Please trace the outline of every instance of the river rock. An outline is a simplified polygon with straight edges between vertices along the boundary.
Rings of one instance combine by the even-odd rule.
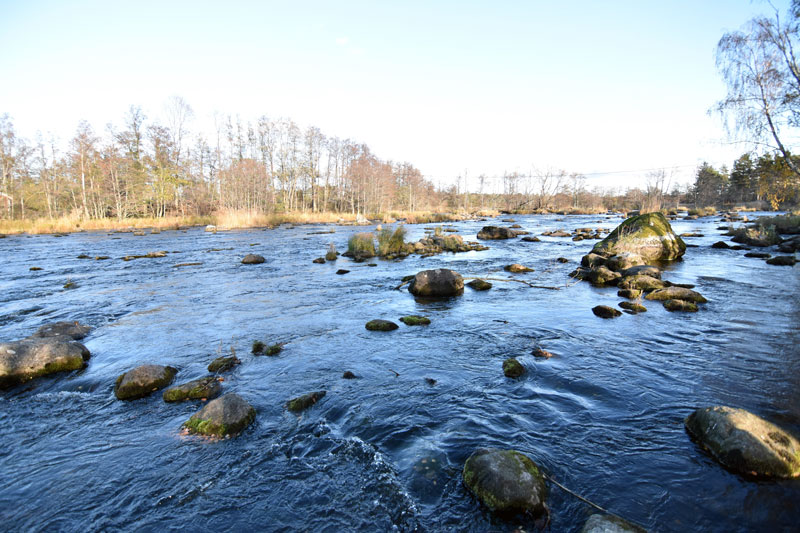
[[[618,317],[623,314],[618,310],[609,306],[599,305],[593,308],[592,307],[592,312],[597,316],[601,318],[608,319]]]
[[[660,213],[648,213],[629,218],[612,231],[607,237],[595,245],[592,251],[604,255],[617,255],[627,252],[637,254],[646,262],[678,259],[685,253],[686,245],[673,231],[666,217]]]
[[[617,286],[622,289],[637,289],[647,291],[652,290],[661,289],[667,286],[667,283],[661,280],[645,275],[635,275],[633,276],[625,276],[618,282]]]
[[[462,275],[454,271],[446,269],[437,269],[435,270],[428,270],[417,273],[409,287],[409,291],[416,296],[429,297],[439,297],[454,296],[462,294],[464,286]]]
[[[400,327],[395,323],[387,320],[379,319],[375,319],[366,323],[365,328],[371,331],[390,331],[398,329]]]
[[[260,264],[265,262],[265,258],[263,256],[255,254],[248,254],[241,260],[242,264]]]
[[[621,273],[613,271],[607,267],[602,265],[592,269],[587,278],[592,284],[600,286],[609,285],[614,285],[621,277]]]
[[[547,497],[547,490],[544,477],[535,463],[519,451],[482,448],[475,451],[466,461],[462,473],[464,483],[477,499],[492,511],[503,514],[529,513],[535,516],[545,512],[545,501]]]
[[[504,267],[505,271],[513,273],[524,273],[533,271],[534,269],[516,263],[514,264],[508,265]]]
[[[30,338],[54,338],[61,337],[76,340],[80,340],[86,337],[91,330],[91,326],[82,325],[75,321],[62,321],[41,326]]]
[[[799,235],[783,241],[778,247],[778,250],[783,253],[794,253],[800,251],[800,235]]]
[[[72,340],[68,340],[64,335],[51,338],[30,338],[15,342],[5,343],[0,343],[0,388],[5,388],[28,381],[34,378],[59,372],[70,371],[83,368],[90,357],[90,353],[84,345]]]
[[[750,246],[761,247],[767,247],[781,242],[781,238],[773,231],[768,231],[760,227],[750,227],[743,230],[737,230],[731,240],[734,242]]]
[[[581,266],[589,268],[595,268],[599,266],[606,266],[607,258],[601,255],[593,253],[588,254],[583,256],[581,260]]]
[[[187,400],[212,399],[220,395],[222,387],[216,378],[212,376],[209,376],[195,380],[167,389],[163,392],[162,397],[165,402],[179,402]]]
[[[483,240],[490,240],[511,239],[517,237],[517,233],[513,230],[509,228],[493,226],[484,226],[477,234],[477,238]]]
[[[607,261],[606,266],[612,270],[619,272],[629,269],[636,266],[645,265],[645,260],[640,255],[629,252],[624,252],[610,257]]]
[[[640,297],[643,291],[638,289],[620,289],[617,293],[618,296],[625,298],[632,299],[636,299]]]
[[[199,411],[193,415],[184,425],[191,433],[220,438],[230,436],[236,436],[255,420],[256,412],[253,407],[236,393],[228,393],[209,402]]]
[[[408,316],[400,317],[400,321],[409,326],[424,325],[428,325],[432,322],[429,318],[421,316],[413,315]]]
[[[766,259],[770,258],[771,254],[764,252],[749,252],[744,254],[745,257],[753,258]]]
[[[714,243],[711,245],[711,248],[716,249],[730,249],[731,247],[729,244],[723,241],[719,241]]]
[[[550,352],[539,347],[537,347],[531,352],[534,357],[548,359],[554,356],[554,354]]]
[[[326,395],[326,391],[318,391],[316,392],[309,393],[293,399],[287,402],[286,406],[289,411],[295,412],[299,412],[312,406]]]
[[[777,256],[767,259],[766,263],[770,265],[781,266],[792,266],[798,261],[792,256],[787,255],[785,256]]]
[[[650,265],[637,265],[639,266],[634,266],[621,271],[622,276],[625,277],[639,275],[644,275],[652,277],[660,280],[662,275],[661,271],[658,267]]]
[[[697,312],[698,308],[696,304],[692,302],[682,300],[674,299],[669,299],[664,301],[663,300],[663,305],[666,310],[673,312]]]
[[[488,290],[492,288],[492,284],[484,280],[480,279],[476,279],[467,283],[467,286],[471,287],[474,290],[479,291],[483,291]]]
[[[322,264],[326,263],[326,262],[325,258],[321,257],[320,257],[313,260],[312,263],[317,264]]]
[[[697,303],[706,303],[707,299],[697,292],[690,289],[677,286],[672,286],[661,289],[655,290],[647,294],[645,298],[649,300],[659,300],[661,301],[673,299]]]
[[[624,309],[632,314],[637,314],[643,312],[647,312],[646,307],[638,303],[633,302],[623,301],[618,304],[620,308]]]
[[[769,477],[790,478],[800,476],[800,440],[775,425],[745,410],[724,406],[715,406],[697,409],[685,419],[685,428],[690,435],[721,464],[740,474]]]
[[[540,240],[538,237],[534,236],[526,236],[521,239],[521,241],[528,242],[540,242]]]
[[[645,529],[630,523],[621,518],[614,515],[606,514],[607,515],[593,514],[587,521],[580,533],[646,533]]]
[[[172,382],[178,370],[170,366],[152,365],[148,364],[137,367],[119,376],[116,381],[114,391],[116,397],[121,400],[131,400],[144,397],[159,389],[166,387]]]
[[[504,361],[502,365],[503,371],[505,376],[511,378],[515,378],[519,377],[525,373],[525,368],[517,359],[513,358],[509,358]]]
[[[241,360],[234,355],[230,356],[225,356],[219,357],[215,359],[209,364],[207,368],[209,372],[216,373],[224,372],[230,370],[235,366],[241,363]]]

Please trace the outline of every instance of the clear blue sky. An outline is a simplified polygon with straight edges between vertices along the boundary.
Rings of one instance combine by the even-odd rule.
[[[180,95],[196,110],[195,128],[207,128],[215,111],[253,118],[262,115],[292,118],[302,126],[317,125],[327,134],[366,142],[381,158],[411,162],[436,181],[447,182],[466,170],[472,176],[550,167],[586,173],[678,166],[675,179],[687,180],[700,160],[730,164],[746,147],[726,144],[720,119],[706,112],[726,92],[714,65],[714,46],[725,31],[737,29],[755,14],[771,12],[768,3],[747,0],[444,2],[427,1],[235,2],[0,1],[0,113],[10,113],[20,133],[31,138],[38,130],[67,139],[84,118],[100,133],[108,122],[118,123],[131,104],[141,105],[150,119],[159,119],[168,96]],[[593,175],[589,185],[635,185],[640,173]],[[785,11],[788,0],[773,3]]]

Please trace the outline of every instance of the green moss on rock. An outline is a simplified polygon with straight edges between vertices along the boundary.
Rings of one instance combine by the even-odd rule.
[[[217,373],[224,372],[230,370],[235,366],[242,362],[234,355],[230,356],[224,357],[219,357],[213,360],[208,366],[208,371],[213,373]]]
[[[591,252],[607,256],[621,254],[627,252],[638,254],[646,261],[673,260],[680,258],[685,252],[686,246],[682,239],[674,233],[669,222],[663,214],[657,212],[644,214],[628,218],[617,227],[604,239],[595,245]]]
[[[503,371],[505,376],[511,378],[517,378],[521,376],[525,373],[525,368],[517,359],[513,358],[509,358],[504,361],[502,365]]]
[[[409,326],[424,325],[428,325],[432,322],[429,318],[421,316],[414,315],[405,316],[401,318],[400,317],[400,321]]]
[[[464,483],[477,499],[492,511],[501,514],[529,513],[535,516],[546,511],[545,502],[548,495],[544,477],[535,463],[522,453],[512,450],[486,449],[478,449],[466,460],[462,473]]]
[[[237,435],[255,420],[256,413],[254,408],[237,394],[230,393],[209,402],[182,425],[192,433],[219,438]]]
[[[167,389],[163,392],[162,397],[165,402],[179,402],[188,400],[211,399],[216,398],[221,392],[222,388],[216,378],[212,376],[198,379]]]
[[[315,404],[326,395],[326,391],[318,391],[309,393],[293,399],[289,400],[286,405],[288,410],[294,412],[300,412],[314,405]]]
[[[371,331],[389,331],[398,329],[399,327],[396,323],[386,320],[379,319],[375,319],[366,323],[365,328]]]

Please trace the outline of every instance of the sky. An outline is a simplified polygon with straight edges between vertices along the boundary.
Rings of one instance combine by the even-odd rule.
[[[756,15],[772,13],[769,3],[748,0],[594,1],[300,1],[72,1],[0,0],[0,114],[9,113],[18,132],[31,140],[39,132],[67,140],[83,118],[101,133],[108,123],[120,124],[130,105],[140,105],[151,120],[161,120],[168,97],[179,95],[195,109],[194,129],[211,129],[214,112],[237,115],[244,119],[289,117],[303,127],[317,126],[327,135],[364,142],[382,159],[411,162],[436,184],[449,184],[465,174],[474,190],[479,174],[525,173],[559,169],[586,174],[588,187],[630,187],[641,185],[650,170],[664,168],[675,182],[690,182],[700,161],[729,166],[749,147],[729,140],[719,116],[708,112],[726,91],[715,66],[714,53],[719,38]],[[772,2],[784,12],[789,1]]]

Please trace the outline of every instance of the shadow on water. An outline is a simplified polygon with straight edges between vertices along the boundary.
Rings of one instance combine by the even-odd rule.
[[[720,236],[716,218],[674,222],[675,231],[702,233],[682,261],[666,265],[665,279],[695,285],[710,301],[698,314],[673,314],[647,300],[648,313],[604,321],[590,313],[595,304],[618,305],[617,291],[576,284],[567,276],[594,242],[542,236],[541,242],[491,241],[487,251],[361,264],[341,258],[331,264],[311,264],[333,242],[341,251],[357,228],[299,227],[211,234],[198,230],[144,236],[75,233],[64,238],[11,236],[0,241],[0,321],[3,340],[16,340],[55,320],[79,320],[96,328],[84,341],[93,354],[86,370],[37,380],[0,394],[0,506],[7,529],[50,531],[160,530],[491,531],[533,530],[532,521],[496,519],[479,506],[460,481],[463,463],[476,447],[515,447],[537,461],[553,479],[616,513],[656,531],[791,531],[800,520],[798,482],[750,482],[722,469],[684,434],[683,419],[695,407],[722,403],[749,409],[800,434],[800,327],[799,268],[772,267],[741,252],[709,248]],[[151,362],[177,366],[180,382],[205,376],[209,361],[234,350],[243,363],[224,376],[224,390],[240,393],[258,409],[256,423],[236,439],[213,443],[180,435],[179,427],[199,406],[165,404],[158,395],[131,402],[115,401],[112,390],[115,377],[138,363]],[[452,299],[419,299],[397,286],[403,276],[428,268],[453,268],[467,277],[496,277],[490,292],[472,291]],[[620,218],[596,216],[515,216],[517,223],[534,234],[559,228],[616,227]],[[552,531],[578,531],[593,509],[551,485]],[[432,324],[382,332],[365,331],[364,324],[375,317],[396,321],[408,313],[428,316]],[[284,410],[286,400],[315,389],[329,392],[316,406],[298,416]],[[277,357],[254,356],[249,351],[253,340],[287,343]],[[502,360],[516,356],[527,372],[515,381],[502,376]],[[469,241],[487,221],[452,224]],[[242,266],[240,258],[256,252],[268,259],[263,265]],[[509,274],[502,269],[513,262],[533,267],[531,274]],[[156,250],[170,250],[166,257],[121,261]],[[408,239],[421,239],[427,226],[408,226]],[[550,360],[533,357],[535,347],[554,353]],[[558,288],[545,291],[505,278]],[[63,290],[67,279],[77,282],[77,289]],[[340,378],[347,369],[358,379]]]

